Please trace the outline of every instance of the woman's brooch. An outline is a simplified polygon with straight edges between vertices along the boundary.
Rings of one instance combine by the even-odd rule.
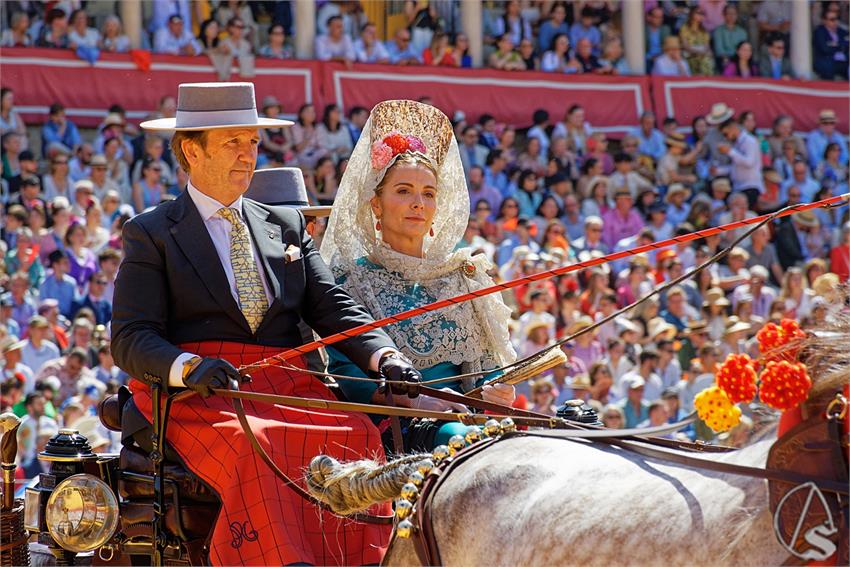
[[[476,267],[471,261],[466,261],[462,264],[461,269],[465,276],[470,277],[474,276],[476,271]]]

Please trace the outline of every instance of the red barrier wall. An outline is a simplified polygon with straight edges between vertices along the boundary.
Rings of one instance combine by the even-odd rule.
[[[708,78],[675,79],[640,77],[565,76],[538,72],[507,72],[483,69],[456,69],[357,64],[350,68],[338,63],[257,59],[255,82],[258,101],[271,93],[281,100],[286,114],[294,114],[302,103],[313,102],[320,114],[322,105],[335,101],[345,110],[357,105],[369,107],[385,99],[431,97],[435,105],[446,111],[463,110],[471,122],[486,112],[500,120],[521,127],[529,127],[534,109],[548,109],[553,121],[562,119],[567,108],[575,102],[585,107],[588,121],[595,127],[616,137],[634,125],[643,110],[654,109],[660,120],[674,114],[683,126],[698,114],[706,113],[714,102],[723,101],[738,110],[755,110],[760,127],[770,127],[770,121],[780,112],[794,117],[796,130],[813,129],[820,109],[833,108],[839,117],[838,130],[847,133],[850,110],[850,95],[846,83]],[[2,84],[15,90],[17,107],[29,124],[44,122],[48,105],[56,101],[62,102],[75,122],[83,126],[96,126],[110,105],[118,102],[125,107],[131,120],[140,122],[164,94],[176,94],[179,82],[216,81],[212,65],[205,57],[150,55],[150,70],[140,70],[130,55],[103,54],[93,66],[79,59],[69,51],[3,48],[0,64]],[[234,70],[232,80],[241,80]]]
[[[847,83],[837,82],[759,79],[715,78],[693,78],[687,79],[651,77],[651,87],[654,106],[659,117],[675,116],[681,125],[689,124],[694,117],[707,112],[713,103],[724,102],[739,112],[749,110],[754,111],[759,128],[771,128],[773,119],[781,113],[794,117],[794,128],[799,131],[809,131],[816,128],[819,110],[829,108],[836,112],[838,119],[838,131],[847,134],[850,115],[850,90]]]
[[[357,104],[368,108],[385,99],[430,97],[438,108],[447,111],[464,110],[468,122],[477,121],[481,114],[488,113],[507,123],[523,127],[530,126],[534,110],[541,108],[548,110],[553,122],[563,119],[566,109],[577,102],[585,108],[587,120],[597,129],[619,135],[636,124],[639,116],[651,103],[648,88],[649,80],[644,77],[565,76],[539,72],[509,72],[503,71],[390,66],[386,65],[356,65],[350,70],[341,64],[324,64],[323,89],[326,100],[335,102],[345,109]]]
[[[66,106],[68,115],[80,126],[97,126],[108,107],[117,102],[125,108],[131,121],[138,122],[158,106],[159,99],[166,94],[176,95],[178,83],[217,81],[216,75],[208,58],[161,55],[151,55],[150,71],[140,70],[129,55],[105,54],[93,65],[79,59],[70,52],[47,49],[13,49],[3,48],[0,66],[3,86],[11,87],[15,92],[16,107],[28,123],[40,123],[45,120],[48,106],[57,101]],[[320,63],[308,61],[276,61],[257,59],[256,76],[250,79],[242,79],[234,72],[232,80],[251,80],[255,85],[258,105],[264,96],[274,94],[282,103],[287,113],[294,113],[302,103],[320,100]]]

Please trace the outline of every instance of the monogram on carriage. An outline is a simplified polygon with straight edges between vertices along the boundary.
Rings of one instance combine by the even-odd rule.
[[[805,334],[790,320],[759,331],[760,359],[731,355],[718,371],[716,381],[696,396],[692,415],[650,428],[604,428],[593,409],[579,401],[564,403],[554,416],[517,406],[517,394],[529,380],[565,364],[563,345],[606,324],[718,261],[750,233],[776,218],[847,201],[841,196],[638,247],[611,257],[599,256],[497,285],[487,257],[461,246],[471,209],[458,145],[448,118],[434,107],[410,101],[386,101],[374,107],[348,163],[332,208],[310,207],[299,169],[255,170],[260,129],[288,126],[289,122],[258,117],[251,83],[181,84],[176,118],[143,122],[146,130],[175,132],[171,148],[190,180],[181,196],[133,219],[123,228],[125,256],[116,284],[112,347],[117,363],[135,379],[98,408],[102,423],[123,436],[121,454],[96,454],[77,430],[61,429],[39,456],[46,468],[22,500],[14,500],[6,463],[14,463],[16,418],[3,416],[3,563],[187,564],[250,565],[481,564],[801,564],[810,561],[848,562],[848,354],[842,344],[850,334],[850,317],[838,313],[828,326]],[[498,292],[545,278],[586,270],[609,261],[722,232],[743,227],[737,240],[686,274],[521,360],[508,336],[511,311]],[[673,433],[699,420],[716,431],[730,431],[742,416],[741,404],[758,424],[758,433],[741,449],[684,440]],[[330,219],[319,251],[311,238],[317,215]],[[305,358],[324,346],[328,366],[315,371]]]

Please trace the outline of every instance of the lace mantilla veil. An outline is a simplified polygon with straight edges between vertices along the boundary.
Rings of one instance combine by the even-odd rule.
[[[419,285],[437,301],[493,285],[493,280],[485,273],[493,266],[484,255],[473,256],[468,248],[456,249],[465,231],[470,212],[469,197],[457,144],[447,117],[434,107],[411,101],[385,101],[375,106],[356,145],[340,184],[320,251],[347,292],[364,305],[376,319],[407,310],[398,298],[405,296],[412,285]],[[465,373],[487,370],[513,362],[517,358],[509,339],[508,325],[510,310],[496,293],[419,316],[406,325],[394,324],[384,328],[400,350],[421,370],[446,361],[462,366]],[[438,173],[437,204],[433,225],[433,237],[425,235],[423,259],[393,251],[381,238],[370,205],[375,189],[398,156],[393,157],[379,170],[373,169],[371,145],[393,133],[416,136],[425,144],[425,152],[416,152],[417,156],[427,159]],[[475,378],[464,379],[463,390],[474,388]],[[364,259],[385,269],[378,270],[368,267]]]

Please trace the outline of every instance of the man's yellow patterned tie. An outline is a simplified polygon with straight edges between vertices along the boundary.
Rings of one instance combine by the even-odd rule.
[[[216,213],[222,218],[228,221],[232,225],[230,255],[241,310],[253,333],[258,328],[268,307],[268,301],[263,286],[252,252],[251,243],[247,227],[242,221],[237,210],[230,208],[222,208]]]

